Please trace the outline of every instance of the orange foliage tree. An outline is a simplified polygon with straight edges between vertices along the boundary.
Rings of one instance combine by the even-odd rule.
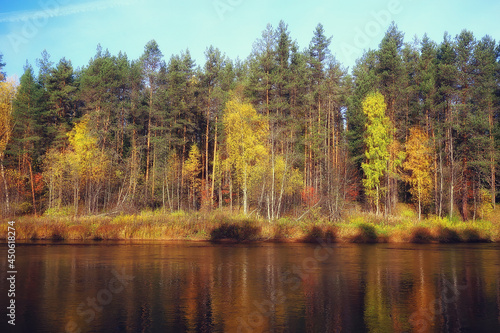
[[[429,203],[431,198],[432,182],[432,170],[431,166],[432,160],[432,154],[431,147],[428,135],[421,129],[416,127],[415,127],[410,129],[410,136],[406,144],[406,159],[403,164],[404,171],[403,178],[410,186],[410,190],[409,191],[414,201],[418,202],[418,207],[419,219],[421,219],[422,206]]]

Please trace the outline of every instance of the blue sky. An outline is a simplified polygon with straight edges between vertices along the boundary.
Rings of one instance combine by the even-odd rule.
[[[487,34],[500,40],[500,2],[496,0],[465,1],[409,0],[363,0],[359,1],[315,0],[304,1],[288,0],[120,0],[28,0],[18,1],[0,0],[0,51],[4,56],[6,74],[21,76],[26,60],[36,68],[36,60],[45,48],[51,56],[51,60],[56,63],[63,57],[70,59],[75,68],[85,66],[94,55],[98,43],[113,54],[123,51],[132,59],[138,59],[143,52],[145,44],[153,38],[157,41],[167,62],[170,56],[188,48],[199,66],[204,64],[204,52],[209,45],[214,45],[231,58],[246,58],[250,53],[254,42],[270,22],[275,28],[282,19],[289,25],[292,38],[296,39],[301,49],[308,47],[316,25],[321,22],[328,36],[333,36],[330,50],[344,66],[352,67],[356,59],[362,55],[363,49],[376,48],[392,19],[404,33],[406,42],[411,42],[414,36],[422,37],[425,32],[438,43],[442,40],[445,30],[454,36],[464,29],[472,30],[477,39]]]

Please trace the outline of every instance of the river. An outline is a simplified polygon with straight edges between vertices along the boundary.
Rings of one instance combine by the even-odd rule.
[[[8,325],[5,313],[0,324],[0,332],[305,332],[500,332],[500,244],[365,244],[312,244],[288,243],[213,244],[205,242],[28,242],[16,244],[16,327]],[[7,258],[1,261],[1,306],[7,308]]]

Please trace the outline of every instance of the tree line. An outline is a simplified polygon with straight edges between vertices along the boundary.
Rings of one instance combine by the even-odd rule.
[[[301,50],[282,20],[275,29],[270,23],[256,41],[248,58],[232,60],[212,45],[206,49],[204,65],[196,65],[188,50],[171,56],[167,61],[154,39],[147,43],[140,58],[132,61],[122,52],[114,55],[98,46],[96,53],[86,66],[75,69],[70,60],[63,58],[55,65],[45,50],[37,61],[38,72],[27,62],[19,86],[7,80],[0,56],[0,132],[1,209],[4,215],[66,211],[74,215],[135,211],[142,209],[193,210],[232,209],[274,220],[285,215],[298,216],[313,211],[334,221],[356,203],[379,214],[393,214],[399,202],[413,203],[419,214],[449,215],[460,214],[463,219],[481,218],[486,210],[494,207],[497,197],[500,132],[500,45],[489,36],[478,39],[467,29],[454,37],[446,33],[439,45],[425,36],[405,43],[403,34],[393,22],[376,50],[367,50],[350,72],[335,59],[330,50],[331,40],[320,23],[315,29],[309,46]]]

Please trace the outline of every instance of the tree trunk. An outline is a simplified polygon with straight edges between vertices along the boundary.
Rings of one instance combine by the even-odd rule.
[[[247,171],[247,166],[246,163],[244,167],[243,186],[243,195],[244,215],[246,216],[248,213],[248,204],[247,189],[248,191],[247,184],[247,180],[248,176]]]
[[[211,90],[209,87],[208,98],[208,102],[206,118],[206,125],[205,146],[205,179],[205,195],[208,195],[208,176],[209,172],[208,168],[209,162],[209,128],[210,106],[210,100]],[[211,195],[209,201],[210,205],[209,209],[211,209],[213,205],[213,184],[212,186]],[[215,153],[215,148],[214,151]]]
[[[37,216],[36,202],[35,197],[34,183],[32,182],[34,181],[33,177],[32,166],[31,162],[27,162],[29,163],[30,179],[32,195],[32,199],[34,212],[35,216]]]
[[[418,202],[419,212],[418,210],[419,215],[418,216],[420,222],[421,218],[421,185],[419,181],[418,188]]]
[[[156,142],[153,146],[153,154],[152,169],[152,173],[151,192],[151,197],[154,202],[155,196],[154,192],[155,190],[155,180],[156,162]],[[156,137],[156,132],[155,134],[155,139]]]
[[[217,133],[218,129],[217,122],[218,119],[216,115],[215,122],[215,130],[214,147],[213,154],[214,154],[213,158],[212,175],[210,195],[210,199],[211,207],[212,209],[213,203],[214,194],[215,180],[215,173],[217,168],[216,164],[217,148]]]
[[[232,213],[233,209],[233,193],[232,180],[232,176],[230,171],[229,173],[229,186],[230,202],[230,210]]]
[[[491,180],[491,199],[493,207],[494,209],[496,205],[496,174],[495,147],[495,143],[493,135],[493,110],[491,106],[490,105],[489,112],[489,122],[490,144],[490,158]]]
[[[5,175],[4,166],[3,161],[4,163],[4,156],[3,152],[0,156],[0,166],[1,174],[3,181],[4,189],[5,193],[6,205],[6,211],[8,215],[10,212],[10,203],[9,198],[8,187]]]
[[[439,155],[440,163],[439,161],[440,167],[440,184],[439,203],[439,217],[442,217],[443,198],[444,185],[443,182],[443,167],[442,154],[440,151]]]
[[[148,117],[147,138],[146,160],[146,172],[145,176],[146,190],[148,185],[149,177],[149,170],[150,156],[151,136],[151,122],[152,102],[152,88],[151,86],[150,99],[150,108]],[[147,194],[147,189],[146,192]]]
[[[467,165],[467,161],[464,157],[463,163],[463,167],[462,182],[463,182],[462,189],[462,213],[464,221],[466,221],[469,219],[468,212],[468,174]]]
[[[434,197],[434,206],[435,214],[439,216],[439,203],[438,182],[438,175],[437,156],[436,141],[434,131],[432,134],[434,146]]]

